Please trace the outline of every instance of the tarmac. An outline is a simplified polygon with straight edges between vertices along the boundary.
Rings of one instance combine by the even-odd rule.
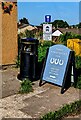
[[[33,87],[34,91],[27,94],[19,94],[20,82],[17,78],[18,72],[19,74],[19,69],[10,67],[11,68],[5,68],[4,70],[0,70],[0,71],[2,75],[2,99],[0,99],[0,111],[2,118],[31,118],[33,120],[35,118],[39,118],[49,112],[52,112],[57,110],[62,107],[66,104],[69,104],[80,99],[81,90],[77,89],[73,87],[71,87],[63,94],[59,93],[61,92],[61,87],[56,86],[52,84],[46,83],[40,87],[39,86],[39,80],[32,82],[34,83]],[[75,118],[80,118],[80,116],[75,116]]]

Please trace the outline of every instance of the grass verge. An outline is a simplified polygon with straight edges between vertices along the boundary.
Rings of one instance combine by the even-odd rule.
[[[76,115],[81,113],[81,100],[77,100],[79,101],[75,101],[75,102],[68,105],[68,104],[61,108],[57,111],[53,112],[50,112],[43,116],[40,120],[59,120],[66,116],[72,115]]]

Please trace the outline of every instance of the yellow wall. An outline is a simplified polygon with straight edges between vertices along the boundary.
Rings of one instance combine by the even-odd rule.
[[[68,39],[67,42],[67,47],[70,48],[70,49],[75,51],[75,54],[81,56],[81,40],[77,39]]]
[[[2,65],[2,12],[1,3],[0,6],[0,65]]]
[[[2,63],[0,63],[0,64],[4,65],[11,64],[15,64],[15,62],[17,55],[17,5],[16,7],[14,3],[12,3],[13,5],[12,11],[9,13],[11,14],[5,13],[4,12],[1,7],[0,10],[1,12],[2,10],[2,40],[0,38],[0,43],[2,41]]]

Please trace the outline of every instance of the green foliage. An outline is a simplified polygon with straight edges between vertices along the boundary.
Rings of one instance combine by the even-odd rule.
[[[18,35],[18,55],[15,62],[16,64],[16,68],[20,67],[20,56],[21,44],[21,37],[22,36]]]
[[[20,19],[21,24],[29,24],[29,22],[27,18],[24,18]]]
[[[18,56],[20,54],[21,46],[21,37],[22,36],[18,35]]]
[[[81,67],[81,56],[76,56],[75,59],[75,64],[77,69],[80,69]]]
[[[69,25],[66,21],[60,20],[56,20],[53,22],[51,22],[47,24],[51,24],[56,28],[65,28],[69,27]],[[39,24],[41,25],[46,24],[44,21],[43,23]]]
[[[38,61],[41,62],[43,62],[41,61],[45,58],[47,49],[48,48],[53,45],[53,42],[51,41],[42,41],[44,42],[40,42],[38,48]]]
[[[61,42],[65,45],[67,44],[67,40],[70,39],[81,39],[81,35],[77,34],[74,34],[70,32],[66,32],[65,34],[60,35],[59,40]]]
[[[78,28],[76,27],[81,28],[81,21],[79,24],[73,25],[71,26],[74,28]]]
[[[11,11],[13,7],[13,5],[11,3],[9,6],[9,10]]]
[[[5,5],[3,1],[2,3],[2,9],[4,9],[4,5]]]
[[[60,28],[64,28],[69,27],[69,25],[66,21],[60,20],[54,20],[56,21],[52,22],[52,24],[55,28],[59,27]]]
[[[42,37],[43,35],[43,31],[39,31],[39,36]]]
[[[17,56],[15,63],[16,63],[16,68],[19,68],[20,66],[20,56],[21,55]]]
[[[77,25],[79,29],[80,27],[81,29],[81,22]]]
[[[80,112],[81,112],[81,100],[77,100],[79,101],[75,101],[75,102],[68,105],[68,104],[61,108],[57,111],[53,112],[50,112],[45,115],[40,119],[43,120],[60,120],[62,117],[70,115],[74,113],[77,114]]]
[[[81,56],[75,56],[75,60],[76,72],[77,78],[76,79],[76,83],[75,87],[79,89],[81,89]]]
[[[32,84],[32,83],[29,79],[25,78],[21,83],[20,91],[18,92],[23,93],[28,93],[33,91]]]
[[[25,33],[21,33],[17,35],[21,37],[19,38],[24,38],[26,36]]]
[[[43,31],[40,31],[35,34],[35,38],[39,40],[42,39],[43,35]]]
[[[81,89],[81,75],[79,76],[78,77],[76,88]]]
[[[76,38],[81,40],[81,35],[77,34],[76,33],[75,38]]]
[[[71,32],[66,32],[65,34],[61,35],[60,35],[59,39],[62,43],[66,45],[67,43],[67,39],[71,39],[72,37],[72,36]]]
[[[34,38],[35,35],[34,35],[33,31],[26,30],[25,33],[25,37],[30,38]]]

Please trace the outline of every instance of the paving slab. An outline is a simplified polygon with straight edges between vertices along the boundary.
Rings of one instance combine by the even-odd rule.
[[[22,102],[27,103],[28,103],[27,106],[26,106],[22,109],[20,110],[26,114],[28,114],[32,116],[32,117],[36,117],[36,118],[41,116],[51,111],[53,111],[58,110],[58,109],[66,104],[68,104],[79,99],[79,91],[73,88],[70,88],[66,93],[62,94],[60,94],[60,89],[61,88],[57,87],[51,85],[47,85],[51,87],[47,87],[50,89],[48,89],[44,92],[40,94],[38,94],[34,96],[30,97],[32,98],[27,98]]]
[[[53,111],[57,110],[65,104],[68,104],[77,100],[79,100],[79,90],[72,87],[65,92],[64,94],[60,94],[60,88],[56,86],[49,84],[46,83],[44,86],[35,88],[34,92],[33,92],[29,94],[25,94],[21,95],[22,94],[16,94],[2,99],[2,105],[3,113],[3,117],[14,118],[38,118],[47,113],[51,111]]]
[[[6,97],[11,95],[15,95],[13,94],[18,93],[20,86],[20,82],[17,78],[18,72],[19,74],[19,69],[18,69],[14,67],[15,68],[11,67],[4,67],[6,68],[0,71],[2,75],[2,97]]]
[[[0,110],[2,113],[2,117],[5,118],[32,118],[32,120],[35,118],[39,118],[47,113],[51,111],[55,111],[66,104],[68,104],[75,101],[80,99],[80,96],[81,90],[71,87],[63,94],[60,94],[61,88],[61,87],[56,86],[52,84],[46,83],[43,86],[39,87],[39,80],[34,82],[33,89],[34,87],[34,91],[28,94],[18,94],[19,86],[20,86],[20,82],[16,78],[19,71],[19,70],[12,69],[8,69],[3,72],[3,81],[5,84],[3,86],[3,96],[5,96],[1,99],[0,100]],[[8,74],[9,77],[7,77]],[[6,76],[6,79],[5,77]]]

